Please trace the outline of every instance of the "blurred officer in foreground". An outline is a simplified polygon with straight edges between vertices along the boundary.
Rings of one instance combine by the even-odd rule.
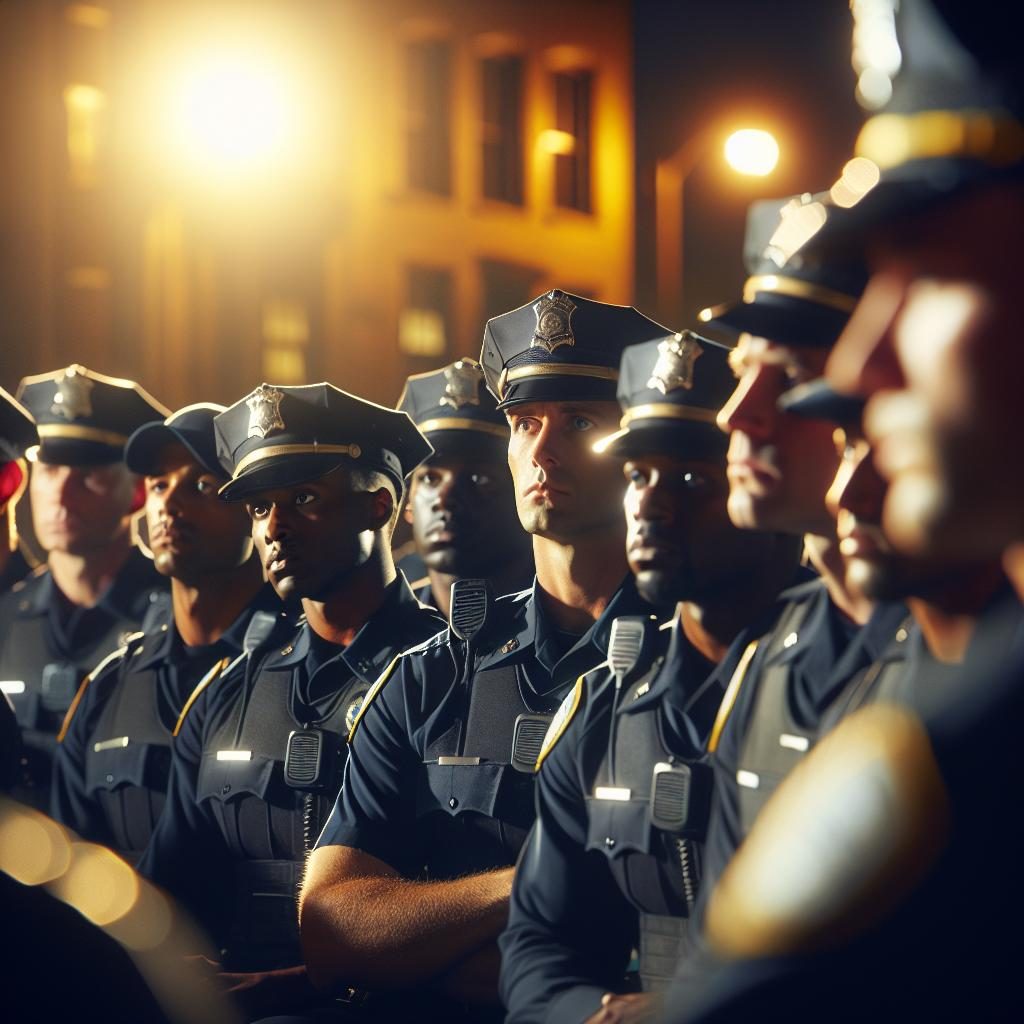
[[[180,899],[213,936],[226,971],[252,973],[294,967],[292,973],[268,978],[247,996],[253,1009],[269,1010],[304,999],[295,899],[306,859],[338,791],[346,752],[345,738],[372,682],[398,653],[437,633],[444,621],[418,602],[391,560],[391,535],[400,509],[405,478],[431,450],[406,414],[378,406],[325,384],[296,387],[263,385],[214,419],[222,461],[231,468],[231,480],[219,490],[223,501],[246,503],[256,547],[273,587],[283,600],[300,600],[304,615],[299,624],[246,644],[247,649],[217,676],[209,674],[185,707],[175,742],[168,799],[140,870]],[[258,978],[238,982],[255,989]]]
[[[27,468],[23,458],[26,450],[39,442],[33,421],[26,410],[0,387],[0,594],[4,593],[29,573],[29,566],[17,546],[17,534],[14,521],[15,506],[27,483]]]
[[[933,666],[912,689],[909,709],[882,704],[861,708],[841,723],[778,793],[708,905],[707,939],[725,961],[674,1015],[679,1020],[733,1020],[746,1013],[809,1020],[855,1020],[874,1014],[892,1019],[956,1020],[1013,1018],[1019,998],[1019,957],[1014,927],[1024,912],[1021,865],[1024,858],[1014,790],[1024,718],[1024,638],[1018,633],[1013,647],[977,644],[962,667],[946,672]],[[1020,287],[1013,253],[1024,221],[1024,96],[1016,37],[1005,31],[1003,8],[903,1],[894,22],[903,59],[888,108],[866,122],[857,152],[881,168],[881,181],[844,217],[829,217],[820,244],[866,244],[872,278],[826,370],[835,388],[868,397],[863,424],[881,474],[889,481],[882,522],[892,544],[919,557],[993,557],[1002,553],[1018,593],[1024,590],[1017,552],[1024,537],[1022,481],[1005,461],[1020,439]]]
[[[243,508],[219,500],[217,490],[229,478],[217,459],[213,420],[223,406],[192,404],[162,422],[146,424],[133,434],[124,450],[127,468],[145,478],[147,535],[157,571],[171,580],[171,599],[158,602],[144,632],[133,635],[127,645],[108,657],[86,678],[64,723],[54,768],[52,814],[85,838],[106,844],[134,863],[146,847],[162,808],[167,789],[172,735],[187,698],[206,673],[221,670],[241,652],[247,627],[257,609],[272,621],[282,612],[254,554],[250,521]]]
[[[8,546],[9,535],[7,531],[13,522],[13,508],[9,508],[24,485],[24,464],[19,461],[27,448],[37,443],[38,439],[34,423],[26,411],[4,391],[0,388],[0,489],[0,558],[9,553],[15,555]],[[7,689],[13,689],[6,680],[0,680],[0,791],[7,792],[14,786],[19,776],[20,754],[20,734],[13,707],[7,695]],[[5,568],[1,577],[6,582],[9,578]],[[8,586],[0,586],[0,590],[6,590]]]
[[[482,585],[463,580],[453,590],[450,632],[402,658],[376,685],[351,736],[350,756],[342,793],[309,864],[302,902],[303,945],[312,976],[326,987],[342,981],[376,990],[421,989],[391,1011],[395,1019],[433,1012],[436,1019],[499,1020],[497,937],[506,923],[513,866],[534,816],[534,770],[543,737],[554,712],[580,675],[604,659],[611,622],[617,615],[651,614],[637,594],[625,560],[621,462],[594,454],[592,444],[619,424],[615,388],[622,349],[632,343],[662,338],[667,331],[631,307],[614,306],[555,290],[486,324],[481,359],[489,386],[512,425],[508,453],[520,523],[532,535],[537,575],[533,590],[490,602]],[[426,987],[438,993],[436,1005],[424,1001]]]
[[[495,594],[511,593],[529,586],[534,571],[530,539],[519,523],[507,460],[509,425],[503,413],[496,409],[495,399],[486,389],[483,371],[474,359],[463,358],[435,372],[410,376],[397,407],[407,413],[435,450],[413,473],[404,515],[412,527],[416,549],[429,574],[417,592],[419,599],[449,616],[451,583],[460,578],[486,578]]]
[[[638,941],[644,993],[664,987],[674,972],[686,923],[697,893],[711,787],[710,768],[698,763],[722,696],[721,686],[705,682],[739,631],[768,609],[797,572],[800,538],[736,529],[727,517],[726,439],[714,421],[733,384],[725,351],[687,332],[626,349],[622,361],[618,395],[624,414],[619,431],[597,443],[596,450],[625,463],[628,560],[641,595],[659,607],[678,601],[675,616],[660,627],[650,617],[615,620],[606,665],[581,677],[539,757],[538,816],[519,863],[512,894],[509,925],[502,937],[502,992],[511,1022],[597,1020],[619,1007],[637,1016],[644,1005],[654,1009],[651,995],[623,995],[631,949]]]
[[[74,365],[58,372],[23,379],[17,395],[36,422],[40,443],[31,468],[29,488],[34,533],[48,564],[0,598],[0,679],[4,680],[22,728],[24,771],[18,797],[44,809],[48,808],[52,760],[61,723],[84,677],[103,658],[122,644],[126,635],[137,630],[163,583],[143,555],[131,544],[130,517],[142,504],[141,482],[122,461],[127,437],[144,423],[165,418],[167,411],[134,382],[113,379]]]

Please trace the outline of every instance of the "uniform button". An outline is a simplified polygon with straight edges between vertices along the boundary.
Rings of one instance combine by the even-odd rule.
[[[454,810],[458,805],[458,800],[452,796],[449,801],[449,807]]]
[[[786,636],[783,642],[783,646],[786,648],[790,648],[798,642],[798,635],[796,632],[792,632]]]
[[[149,596],[149,602],[154,603],[158,600],[158,596],[157,592],[151,592]]]
[[[19,611],[28,611],[30,604],[28,600],[22,600],[19,604]]]
[[[112,774],[107,774],[105,778],[107,783],[111,783],[115,780]]]
[[[361,672],[366,673],[373,667],[371,662],[364,659],[359,662],[357,666]]]
[[[908,637],[908,632],[904,627],[900,627],[895,634],[895,638],[897,642],[902,643],[906,641]]]
[[[167,624],[163,624],[162,626],[161,624],[161,631],[166,631],[168,630],[168,626]]]
[[[222,795],[226,795],[230,792],[232,788],[230,784],[224,784],[221,788]]]
[[[607,848],[610,849],[614,848],[616,842],[614,838],[610,837],[606,837],[604,841]]]
[[[287,655],[291,653],[294,649],[294,645],[289,645],[282,649],[280,653],[283,655]]]
[[[516,638],[512,638],[505,643],[500,649],[501,653],[506,654],[514,650],[519,646],[519,642]]]

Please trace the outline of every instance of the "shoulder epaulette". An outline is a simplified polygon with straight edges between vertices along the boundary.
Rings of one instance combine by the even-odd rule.
[[[709,753],[716,749],[722,732],[735,703],[741,687],[758,646],[760,640],[753,640],[746,647],[735,669],[725,692],[714,722],[707,747]]]
[[[217,678],[228,669],[244,659],[247,655],[244,651],[233,660],[226,657],[217,662],[199,682],[190,695],[183,706],[172,733],[174,737],[178,735],[187,714],[202,692]]]
[[[96,678],[110,665],[116,660],[123,657],[129,649],[128,643],[112,652],[99,662],[94,669],[85,676],[68,708],[57,736],[57,742],[63,742],[71,722],[90,683]]]
[[[543,762],[567,729],[583,701],[584,681],[586,676],[608,666],[606,661],[579,676],[573,690],[566,695],[549,725],[540,749],[535,766],[535,771],[539,771]]]
[[[401,659],[409,655],[427,650],[432,646],[436,646],[439,640],[448,636],[446,631],[396,655],[369,688],[356,715],[348,734],[347,742],[351,743],[356,730],[368,708],[391,677]]]

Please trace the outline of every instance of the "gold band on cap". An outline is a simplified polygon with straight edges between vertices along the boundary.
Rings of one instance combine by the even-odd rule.
[[[623,416],[619,426],[626,429],[634,420],[656,418],[670,418],[715,424],[717,416],[717,411],[709,409],[666,403],[652,403],[630,408]]]
[[[961,157],[980,160],[996,167],[1009,165],[1024,158],[1024,124],[1007,114],[980,110],[929,110],[911,114],[878,114],[867,121],[861,130],[856,143],[856,154],[873,161],[880,169],[887,169],[916,159]]]
[[[40,439],[53,438],[82,440],[95,442],[117,447],[123,446],[128,441],[128,435],[92,427],[69,424],[38,424],[37,431]]]
[[[802,299],[847,313],[852,313],[858,301],[856,297],[806,281],[782,275],[756,275],[747,279],[744,286],[743,301],[748,304],[754,302],[758,292],[776,293]]]
[[[618,369],[605,366],[582,364],[535,364],[503,370],[498,381],[499,398],[503,399],[507,385],[525,378],[547,376],[579,376],[602,380],[617,381],[619,376]]]
[[[232,475],[232,479],[238,479],[244,471],[255,463],[294,455],[313,454],[338,454],[347,455],[357,460],[363,452],[358,444],[341,445],[312,443],[314,444],[290,444],[270,446],[254,450],[240,460]]]
[[[443,417],[427,420],[417,425],[419,430],[423,433],[453,429],[472,430],[491,434],[504,440],[509,438],[509,429],[500,424],[455,417]]]

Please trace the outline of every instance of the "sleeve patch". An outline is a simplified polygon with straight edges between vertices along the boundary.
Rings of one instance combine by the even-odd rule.
[[[366,693],[353,717],[346,742],[351,743],[356,730],[367,710],[392,675],[399,662],[408,652],[404,652],[397,655],[388,665]]]

